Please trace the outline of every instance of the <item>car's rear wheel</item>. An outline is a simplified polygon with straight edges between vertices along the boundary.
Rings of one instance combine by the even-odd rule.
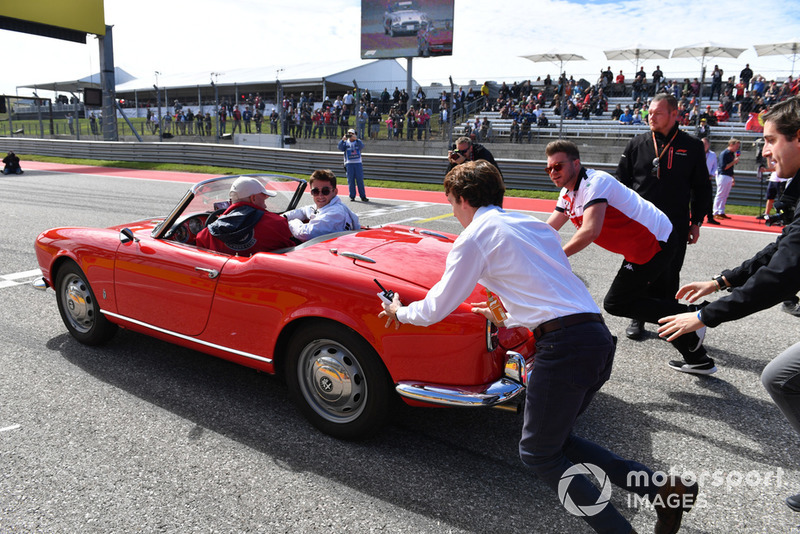
[[[287,384],[292,398],[306,418],[315,426],[325,433],[341,439],[356,439],[366,437],[379,430],[388,416],[391,390],[388,373],[373,348],[359,335],[341,324],[320,321],[312,324],[306,324],[301,331],[294,336],[289,344],[286,371]]]
[[[100,311],[99,305],[93,291],[80,267],[72,261],[61,267],[58,271],[55,287],[59,312],[65,325],[72,336],[80,342],[87,345],[99,345],[105,343],[116,333],[117,326],[109,321]]]

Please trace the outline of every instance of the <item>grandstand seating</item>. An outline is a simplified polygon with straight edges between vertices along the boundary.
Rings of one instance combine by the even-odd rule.
[[[623,108],[634,103],[630,97],[610,97],[608,104],[609,111],[598,117],[593,115],[588,121],[581,118],[564,120],[563,130],[565,134],[574,137],[607,138],[628,138],[641,133],[649,131],[648,125],[624,125],[611,119],[611,112],[619,103]],[[713,138],[725,138],[736,137],[744,141],[754,141],[761,137],[760,133],[745,130],[745,123],[736,121],[728,121],[710,127]],[[491,126],[491,141],[498,141],[509,138],[513,119],[500,119],[500,112],[488,111],[481,111],[469,120],[470,125],[474,123],[475,118],[489,119]],[[559,116],[554,114],[551,108],[546,108],[545,112],[549,122],[548,127],[540,127],[534,124],[531,128],[531,138],[548,137],[557,137],[559,133]],[[466,121],[454,127],[454,135],[463,135],[467,125]],[[686,131],[693,131],[694,126],[685,126]],[[712,103],[712,108],[717,107]]]

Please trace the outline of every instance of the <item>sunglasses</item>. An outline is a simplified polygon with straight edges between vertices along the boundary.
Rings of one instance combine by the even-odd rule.
[[[566,164],[566,162],[558,162],[556,163],[555,163],[551,166],[547,166],[545,167],[545,171],[548,175],[552,173],[553,171],[558,172],[562,170]]]
[[[314,196],[321,194],[325,196],[329,195],[331,193],[332,189],[328,187],[325,187],[321,189],[317,188],[311,188],[310,193]]]

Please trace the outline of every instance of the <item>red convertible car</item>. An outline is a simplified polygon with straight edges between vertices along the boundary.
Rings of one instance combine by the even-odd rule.
[[[403,324],[399,330],[385,328],[375,279],[407,301],[421,299],[442,274],[446,257],[456,236],[412,227],[392,225],[324,235],[291,248],[246,256],[232,256],[195,246],[195,236],[222,211],[236,175],[210,179],[194,185],[168,215],[103,229],[68,227],[48,230],[39,235],[34,246],[43,276],[34,287],[55,289],[59,311],[69,333],[81,343],[97,346],[109,340],[119,326],[269,373],[284,375],[292,398],[306,417],[319,429],[338,438],[353,439],[374,433],[386,419],[393,396],[398,395],[409,404],[516,408],[524,397],[526,378],[533,360],[533,338],[526,328],[497,329],[464,303],[443,322],[426,328]],[[253,175],[275,194],[267,199],[268,210],[280,213],[297,207],[307,185],[305,180],[280,175]],[[482,288],[478,286],[468,302],[486,300]]]
[[[453,31],[450,21],[442,20],[432,21],[417,33],[418,47],[418,55],[422,57],[446,55],[452,55],[453,39]]]

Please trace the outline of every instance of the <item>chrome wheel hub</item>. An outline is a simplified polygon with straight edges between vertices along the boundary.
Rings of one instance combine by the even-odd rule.
[[[69,321],[75,329],[83,333],[88,332],[94,324],[95,318],[94,310],[95,310],[93,299],[88,286],[81,278],[75,275],[71,275],[64,281],[63,288],[63,298],[66,314]]]
[[[355,419],[363,410],[367,392],[367,388],[363,372],[357,360],[343,345],[331,340],[315,340],[304,349],[300,357],[298,371],[302,393],[316,412],[330,421],[345,422]]]

